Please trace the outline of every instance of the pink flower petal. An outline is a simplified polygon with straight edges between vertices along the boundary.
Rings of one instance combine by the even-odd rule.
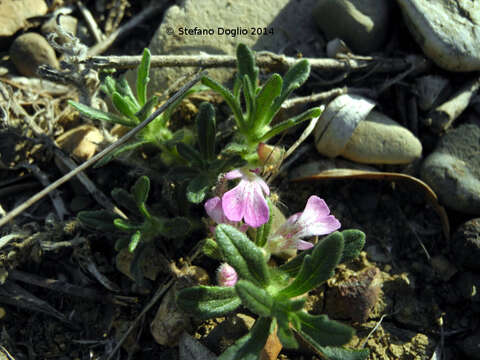
[[[235,179],[238,178],[244,177],[244,175],[240,169],[235,169],[225,174],[224,177],[229,180]]]
[[[317,235],[324,235],[333,232],[341,227],[340,223],[333,215],[329,215],[321,220],[309,225],[308,228],[304,228],[302,232],[298,236],[302,237]]]
[[[308,200],[304,210],[300,219],[299,220],[300,222],[309,224],[320,220],[330,214],[330,211],[325,201],[317,196],[313,195]]]
[[[222,205],[222,200],[218,197],[213,197],[205,202],[204,207],[206,211],[210,218],[211,218],[218,224],[224,223],[226,219],[223,212]]]
[[[223,211],[228,220],[233,221],[238,221],[242,220],[245,212],[246,202],[246,187],[248,187],[248,182],[241,180],[239,184],[234,188],[223,195],[222,200],[222,205]]]
[[[311,243],[306,241],[300,240],[298,240],[296,246],[297,244],[297,249],[302,250],[307,250],[313,247],[314,245]]]
[[[249,187],[247,195],[244,213],[244,219],[245,223],[255,228],[260,226],[264,224],[268,221],[269,217],[269,210],[268,205],[262,193],[261,187],[256,184],[253,184]]]

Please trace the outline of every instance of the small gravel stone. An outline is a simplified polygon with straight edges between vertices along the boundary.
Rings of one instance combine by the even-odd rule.
[[[45,38],[41,35],[37,33],[26,33],[19,36],[15,39],[10,48],[10,57],[16,68],[22,75],[30,77],[38,77],[37,72],[36,72],[39,65],[49,65],[55,68],[59,68],[59,63],[54,50]]]
[[[11,36],[26,25],[26,19],[36,16],[42,16],[46,14],[48,9],[46,2],[43,0],[4,0],[0,2],[0,38]]]

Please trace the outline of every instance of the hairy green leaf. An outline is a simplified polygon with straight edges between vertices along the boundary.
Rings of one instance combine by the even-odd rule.
[[[301,335],[306,340],[314,346],[340,346],[348,343],[354,334],[354,329],[337,321],[331,320],[325,315],[311,315],[304,311],[300,311],[295,314],[300,321],[301,328],[296,329]]]
[[[270,333],[272,319],[260,317],[255,323],[250,332],[239,340],[218,357],[218,360],[258,360],[260,352],[263,348],[267,340]]]
[[[147,95],[147,85],[150,79],[149,77],[150,65],[151,54],[148,48],[144,48],[143,54],[141,62],[137,70],[137,77],[136,81],[137,95],[139,103],[142,107],[146,103]]]
[[[192,227],[191,223],[187,218],[183,217],[174,217],[176,218],[163,219],[159,228],[157,231],[165,237],[171,239],[184,237],[190,233]]]
[[[199,107],[198,114],[196,119],[198,142],[199,149],[204,158],[210,161],[215,158],[215,138],[216,134],[215,113],[214,107],[208,102],[203,102]]]
[[[316,107],[306,111],[301,114],[277,124],[264,134],[261,135],[259,142],[265,142],[271,138],[290,128],[299,124],[304,121],[309,120],[313,118],[321,115],[322,111],[320,107]]]
[[[239,280],[235,285],[235,289],[238,295],[242,301],[242,304],[254,313],[260,316],[268,317],[271,316],[271,312],[273,304],[273,299],[269,293],[265,290],[256,286],[253,283],[246,280]]]
[[[121,95],[128,98],[129,101],[136,107],[137,111],[141,108],[135,97],[126,78],[122,77],[116,81],[116,91]]]
[[[220,316],[223,316],[235,310],[241,303],[241,301],[233,287],[207,286],[194,286],[196,287],[187,288],[179,291],[176,300],[178,305],[183,311],[194,314],[197,317],[201,319],[207,319]]]
[[[255,113],[253,117],[255,120],[254,127],[257,129],[265,126],[269,124],[273,118],[268,117],[269,111],[276,97],[280,95],[282,87],[282,80],[281,76],[277,74],[273,74],[264,85],[260,91],[257,95],[255,100],[256,104]]]
[[[280,96],[276,98],[271,108],[270,109],[269,116],[273,118],[280,108],[283,103],[292,92],[299,87],[308,79],[310,72],[310,65],[308,60],[304,59],[298,62],[287,71],[283,78],[282,90]]]
[[[333,275],[333,271],[340,261],[343,251],[343,238],[340,232],[335,232],[315,246],[311,255],[304,256],[300,270],[291,284],[279,292],[282,296],[291,298],[301,295],[315,288]]]
[[[132,188],[132,193],[139,209],[142,214],[147,218],[151,217],[146,207],[146,203],[148,196],[150,188],[150,179],[146,176],[141,176],[135,183]]]
[[[253,51],[249,47],[244,44],[238,44],[236,53],[237,57],[238,76],[243,79],[246,75],[250,83],[251,90],[253,90],[252,95],[255,95],[257,78],[258,78],[258,67],[255,66],[255,59]],[[244,93],[246,90],[244,87]]]
[[[139,110],[138,109],[131,101],[130,102],[128,97],[125,97],[121,95],[117,92],[115,91],[112,96],[112,101],[116,109],[122,114],[128,117],[129,118],[133,119],[134,122],[138,122],[136,119],[135,113]]]
[[[153,96],[149,99],[148,99],[138,111],[135,115],[138,118],[139,122],[143,122],[146,119],[152,114],[154,108],[158,103],[159,99],[157,96]],[[164,114],[164,113],[158,116],[157,119],[161,118]]]
[[[187,187],[187,199],[191,202],[197,204],[201,203],[205,198],[207,193],[212,185],[212,179],[208,176],[203,174],[199,174],[193,179],[189,183]]]
[[[120,206],[133,213],[138,212],[138,208],[132,194],[122,188],[115,188],[111,191],[111,195],[115,202],[119,204]]]
[[[189,162],[193,165],[198,168],[204,168],[205,163],[204,160],[199,152],[191,146],[182,142],[180,142],[176,145],[178,153],[181,157]]]
[[[132,223],[127,220],[120,218],[115,218],[113,222],[116,227],[121,230],[131,232],[131,231],[139,229],[140,226],[136,224]]]
[[[365,244],[365,240],[366,236],[362,231],[354,229],[348,229],[341,232],[343,236],[344,240],[344,249],[341,261],[341,263],[349,261],[355,258],[359,255]]]
[[[246,130],[246,124],[239,104],[230,91],[222,85],[207,76],[202,78],[202,83],[218,93],[222,96],[232,111],[238,126],[242,130]]]
[[[249,280],[255,284],[264,287],[269,284],[270,278],[268,268],[262,252],[246,235],[230,225],[225,224],[221,224],[216,227],[216,240],[224,255],[226,260],[237,272],[242,279]]]
[[[120,116],[110,113],[102,111],[74,101],[70,100],[67,102],[76,109],[83,115],[91,119],[109,122],[112,123],[124,125],[130,127],[132,127],[136,125],[135,121],[124,116]]]

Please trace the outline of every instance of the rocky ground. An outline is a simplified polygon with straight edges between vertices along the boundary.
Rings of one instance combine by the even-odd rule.
[[[145,46],[155,55],[234,55],[237,43],[245,43],[258,52],[266,51],[292,58],[311,58],[312,73],[308,82],[296,94],[281,116],[323,103],[326,107],[313,132],[284,164],[271,186],[279,196],[279,208],[288,215],[302,210],[311,193],[323,197],[344,228],[357,228],[367,233],[366,247],[358,259],[338,267],[334,278],[309,295],[309,310],[351,324],[358,333],[348,346],[370,349],[370,359],[480,359],[480,261],[480,114],[478,90],[480,86],[480,4],[474,2],[407,0],[388,1],[324,0],[225,1],[221,0],[147,1],[110,0],[77,2],[71,1],[14,0],[0,1],[0,218],[114,140],[120,131],[80,117],[66,101],[73,99],[109,107],[96,92],[98,81],[94,67],[80,73],[71,58],[140,54]],[[116,234],[93,232],[80,225],[75,216],[81,210],[101,209],[113,188],[129,189],[141,173],[151,175],[147,166],[154,155],[150,149],[143,149],[144,160],[123,159],[86,171],[87,180],[74,179],[0,228],[0,358],[13,359],[212,359],[248,330],[255,318],[246,312],[202,323],[175,309],[175,292],[190,281],[209,283],[217,264],[195,252],[205,233],[197,230],[185,243],[162,243],[143,265],[149,286],[137,286],[127,268],[132,259],[127,252],[115,252]],[[179,78],[192,72],[191,66],[152,68],[150,90],[164,96],[177,87]],[[207,92],[185,100],[173,118],[182,125],[191,125],[199,104],[206,99],[216,104],[219,124],[227,120],[228,112],[219,98]],[[321,359],[306,345],[295,351],[281,350],[278,359]],[[228,85],[234,73],[232,67],[208,69],[211,76]],[[277,143],[287,148],[295,142],[306,126],[284,135]],[[162,196],[162,184],[152,177],[151,206]],[[265,64],[260,72],[263,80],[276,65]],[[279,349],[270,343],[267,357],[276,359]],[[52,45],[51,32],[58,33]],[[195,213],[204,217],[201,206]]]

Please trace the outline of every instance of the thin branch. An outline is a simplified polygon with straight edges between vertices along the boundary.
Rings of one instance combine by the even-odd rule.
[[[57,180],[10,212],[4,217],[0,219],[0,227],[13,219],[25,210],[34,204],[52,191],[65,183],[82,171],[83,171],[101,159],[105,156],[126,143],[169,107],[173,103],[182,96],[201,79],[201,77],[206,75],[207,71],[203,71],[198,74],[171,97],[158,109],[148,117],[148,118],[131,130],[116,142],[112,144],[99,153],[80,165],[74,170]]]
[[[89,10],[82,2],[83,1],[77,1],[76,4],[86,23],[93,36],[94,37],[97,44],[101,42],[103,40],[104,36],[104,35],[98,26],[92,14]]]
[[[407,58],[378,58],[374,57],[358,59],[354,57],[346,59],[314,58],[306,58],[310,63],[312,70],[325,71],[343,71],[354,72],[369,69],[375,65],[375,72],[384,73],[403,71],[412,67],[412,63],[427,65],[427,60],[421,57],[413,55]],[[236,56],[201,54],[199,55],[153,55],[151,58],[151,67],[189,67],[193,66],[205,68],[230,67],[233,68],[237,66]],[[108,68],[125,69],[130,69],[135,68],[141,63],[141,55],[136,56],[94,56],[84,61],[88,67],[96,69]],[[268,69],[272,71],[286,71],[300,59],[276,54],[269,52],[263,51],[256,53],[256,65],[264,69]]]

